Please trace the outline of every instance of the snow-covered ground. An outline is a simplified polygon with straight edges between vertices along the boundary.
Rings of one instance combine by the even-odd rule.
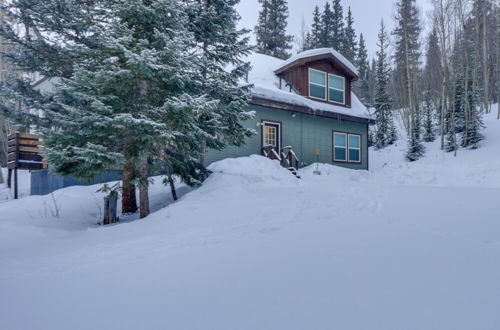
[[[250,329],[316,329],[496,330],[500,329],[500,213],[500,123],[493,114],[486,117],[486,139],[479,150],[460,150],[456,158],[439,150],[439,143],[426,144],[427,157],[411,165],[404,160],[405,142],[382,151],[371,151],[371,172],[353,171],[321,164],[321,176],[314,175],[315,165],[301,171],[301,181],[272,161],[257,156],[223,161],[211,166],[214,173],[202,187],[183,196],[180,201],[159,210],[146,219],[104,227],[95,226],[101,196],[94,193],[97,187],[71,187],[47,196],[0,202],[0,329],[73,329]],[[158,183],[151,189],[155,205],[168,204],[168,189]],[[60,218],[51,216],[56,204],[60,205]]]

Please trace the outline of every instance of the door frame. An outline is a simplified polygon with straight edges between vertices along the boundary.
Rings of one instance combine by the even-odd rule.
[[[277,127],[277,148],[277,152],[280,156],[281,158],[281,150],[283,145],[282,142],[282,135],[283,137],[282,126],[283,126],[281,121],[264,119],[261,119],[261,154],[264,147],[264,131],[266,126],[272,126]]]

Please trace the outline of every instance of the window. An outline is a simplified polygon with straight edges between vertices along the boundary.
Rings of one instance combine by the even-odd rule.
[[[315,98],[326,100],[326,87],[327,83],[326,78],[326,73],[324,72],[312,69],[309,69],[309,96]]]
[[[274,126],[270,126],[266,125],[265,127],[264,125],[264,146],[269,146],[276,147],[277,145],[277,128]]]
[[[350,134],[348,136],[348,151],[349,149],[348,156],[348,161],[351,162],[360,162],[360,155],[361,151],[360,144],[360,135],[356,135]]]
[[[347,135],[346,133],[342,133],[334,132],[334,160],[337,161],[347,161]]]
[[[328,75],[329,83],[329,101],[338,103],[345,104],[345,98],[344,100],[345,90],[345,81],[344,77],[338,76],[336,75],[330,74]]]
[[[358,134],[354,134],[339,132],[333,132],[333,161],[338,162],[361,163],[361,136]]]

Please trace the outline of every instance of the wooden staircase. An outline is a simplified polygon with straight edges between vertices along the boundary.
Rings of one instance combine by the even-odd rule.
[[[264,156],[273,160],[278,160],[280,163],[280,165],[288,169],[292,174],[298,178],[300,178],[298,171],[300,167],[300,162],[298,158],[294,152],[292,147],[288,146],[281,148],[279,155],[274,147],[270,146],[262,147],[262,152]]]

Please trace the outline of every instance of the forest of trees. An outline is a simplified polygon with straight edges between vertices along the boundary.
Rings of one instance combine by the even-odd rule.
[[[297,39],[298,52],[315,48],[332,47],[357,66],[360,79],[354,83],[353,90],[366,105],[373,108],[378,123],[371,133],[372,144],[380,148],[393,143],[396,139],[394,119],[400,120],[408,136],[408,161],[418,160],[425,152],[422,142],[430,142],[439,137],[442,150],[457,152],[459,147],[477,148],[482,138],[482,115],[491,111],[491,104],[498,102],[499,59],[499,4],[493,0],[432,0],[433,8],[428,24],[428,35],[424,35],[424,15],[417,6],[416,0],[395,0],[394,29],[386,32],[383,23],[379,35],[378,52],[370,62],[363,34],[358,37],[354,28],[354,15],[349,6],[345,15],[340,0],[326,1],[323,7],[315,6],[312,12],[311,27],[307,27],[303,19],[301,32]],[[288,16],[287,2],[283,0],[260,0],[263,6],[255,32],[258,40],[258,50],[268,55],[281,54],[283,59],[291,47],[291,37],[286,35],[286,20]],[[264,40],[262,30],[281,42],[275,44],[278,50],[266,51],[259,43]],[[279,29],[262,17],[280,17]]]

